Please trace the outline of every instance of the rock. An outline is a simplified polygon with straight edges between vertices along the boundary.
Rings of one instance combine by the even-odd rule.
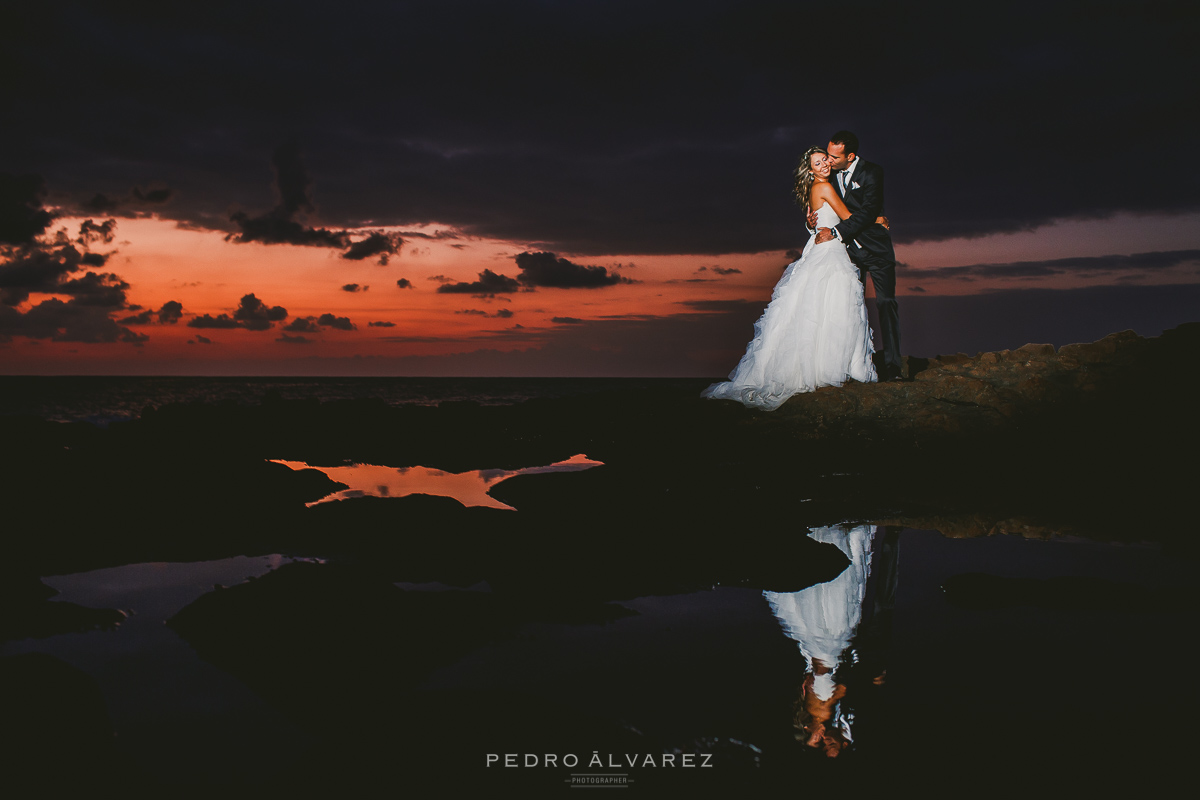
[[[1134,584],[1080,576],[1067,576],[1044,579],[1002,577],[983,573],[967,573],[949,577],[942,586],[947,600],[954,605],[976,609],[992,609],[1025,606],[1086,611],[1090,613],[1101,610],[1117,611],[1122,613],[1160,611],[1164,608],[1179,607],[1182,597],[1179,592],[1170,592]]]
[[[1049,344],[1026,344],[1014,350],[1005,352],[1004,360],[1018,362],[1026,362],[1034,360],[1043,360],[1054,357],[1055,353],[1055,348]]]
[[[36,779],[41,792],[64,783],[77,783],[94,788],[101,777],[116,767],[115,736],[102,694],[96,681],[85,673],[53,656],[40,653],[29,653],[0,659],[0,741],[4,742],[5,786],[16,786],[19,778]]]
[[[1081,363],[1089,364],[1112,360],[1119,350],[1127,348],[1132,345],[1145,341],[1132,330],[1128,330],[1111,334],[1095,342],[1064,345],[1059,351],[1059,355]]]

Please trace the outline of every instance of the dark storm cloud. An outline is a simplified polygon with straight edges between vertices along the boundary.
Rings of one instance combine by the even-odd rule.
[[[551,252],[522,252],[514,257],[520,270],[519,281],[526,286],[561,288],[594,288],[634,282],[615,273],[610,274],[606,268],[601,266],[588,266],[576,264]]]
[[[351,243],[346,252],[340,258],[352,260],[363,260],[378,255],[380,265],[388,265],[389,257],[397,253],[404,244],[403,240],[399,235],[380,232],[372,232],[364,239]]]
[[[286,333],[281,333],[281,336],[274,341],[287,344],[309,344],[315,341],[303,336],[290,336]]]
[[[130,285],[114,274],[100,274],[88,271],[83,277],[71,279],[60,284],[56,289],[56,293],[71,295],[79,305],[94,306],[112,309],[124,308],[126,300],[126,293]]]
[[[109,219],[100,224],[88,219],[81,224],[77,243],[86,246],[99,243],[108,244],[113,241],[116,224],[116,219]]]
[[[282,328],[283,331],[306,333],[317,333],[320,329],[313,317],[302,318],[297,317],[290,323]]]
[[[152,309],[145,309],[134,315],[121,319],[120,323],[124,325],[148,325],[156,321],[160,324],[176,324],[182,316],[182,305],[176,301],[168,301],[156,312]],[[137,310],[132,306],[127,307],[131,310]]]
[[[141,203],[153,205],[165,203],[170,199],[172,192],[170,188],[163,188],[148,190],[143,190],[139,187],[135,187],[130,191],[133,198]]]
[[[215,317],[207,314],[190,319],[186,326],[201,329],[232,329],[241,327],[237,322],[226,314],[221,314]]]
[[[246,329],[260,331],[272,327],[274,322],[281,321],[287,317],[287,310],[281,306],[269,307],[252,293],[242,297],[233,317],[237,321]]]
[[[78,295],[81,304],[123,306],[125,301],[124,290],[130,287],[113,274],[102,276],[89,272],[84,278],[68,279],[69,275],[85,267],[100,267],[106,263],[111,253],[90,252],[90,244],[111,243],[116,222],[111,219],[99,224],[87,219],[81,225],[74,243],[63,228],[52,235],[15,246],[0,246],[0,301],[8,305],[16,305],[25,301],[32,292]],[[34,218],[40,218],[35,207],[31,212]]]
[[[34,306],[23,314],[12,308],[0,306],[0,340],[7,340],[16,335],[37,339],[50,339],[63,342],[98,343],[122,342],[139,345],[150,337],[136,333],[112,319],[107,309],[98,305],[84,305],[74,299],[66,303],[56,298],[51,298]]]
[[[64,278],[84,266],[84,257],[88,255],[69,243],[54,248],[35,245],[22,246],[12,251],[6,263],[0,263],[0,297],[6,305],[17,305],[25,301],[31,292],[54,293]]]
[[[169,201],[173,193],[170,188],[145,189],[135,186],[122,196],[113,196],[103,193],[90,194],[86,200],[73,202],[68,204],[76,213],[93,214],[112,214],[128,218],[137,217]]]
[[[182,305],[177,301],[166,301],[157,313],[157,317],[160,324],[175,324],[181,319],[182,313]]]
[[[804,35],[826,11],[820,4],[746,0],[704,3],[609,1],[605,3],[478,2],[375,5],[338,15],[317,4],[215,0],[200,10],[168,4],[28,4],[0,29],[6,73],[23,77],[7,86],[0,149],[10,170],[41,173],[54,194],[122,198],[130,186],[170,185],[175,193],[158,212],[192,227],[217,229],[256,241],[284,241],[350,249],[339,233],[347,228],[442,224],[463,234],[530,243],[528,248],[576,254],[782,252],[807,238],[789,191],[797,154],[845,126],[861,135],[863,157],[887,167],[887,211],[898,242],[1027,230],[1055,218],[1195,210],[1200,173],[1200,136],[1188,110],[1197,63],[1192,6],[1154,0],[1142,5],[1014,2],[1000,4],[858,3],[848,35]],[[228,208],[260,208],[273,146],[294,135],[308,167],[277,153],[278,213],[229,219]],[[311,187],[319,189],[322,229],[299,220],[313,208]],[[81,74],[104,92],[77,92]],[[395,47],[396,30],[422,31]],[[404,101],[381,103],[402,82]]]
[[[338,330],[350,331],[357,329],[348,317],[338,317],[331,313],[326,313],[321,315],[317,320],[317,324],[323,327],[331,327]]]
[[[240,233],[227,235],[227,239],[240,243],[257,242],[265,244],[285,244],[334,248],[339,249],[347,245],[348,240],[344,232],[309,228],[296,221],[271,215],[251,218],[244,212],[236,212],[230,215],[230,220],[238,226]]]
[[[272,160],[275,173],[275,186],[280,201],[270,213],[251,218],[246,212],[235,212],[228,218],[240,229],[240,233],[231,233],[226,238],[237,243],[258,242],[265,244],[286,244],[335,248],[340,249],[351,245],[347,232],[308,227],[294,217],[316,211],[309,193],[311,181],[301,159],[297,142],[288,142],[275,148]]]
[[[453,313],[460,315],[478,316],[488,318],[493,318],[510,319],[514,316],[514,312],[508,309],[502,308],[493,313],[488,313],[487,311],[476,309],[465,309],[457,310]]]
[[[53,215],[42,207],[42,199],[45,194],[44,180],[39,175],[15,175],[0,171],[0,243],[17,245],[28,244],[46,231],[53,219]]]
[[[982,264],[922,269],[914,273],[922,277],[973,281],[977,279],[1040,278],[1062,275],[1097,275],[1117,273],[1155,272],[1189,264],[1200,264],[1200,250],[1178,250],[1140,253],[1129,255],[1113,255],[1093,257],[1077,257],[1039,261]]]
[[[119,324],[126,325],[147,325],[152,323],[153,319],[153,312],[150,310],[146,310],[139,313],[119,320]]]
[[[489,269],[484,269],[479,275],[479,280],[471,282],[444,283],[437,288],[438,293],[463,293],[486,296],[494,296],[500,293],[512,293],[518,291],[521,285],[518,280],[508,276],[496,273]]]
[[[251,293],[242,297],[237,308],[232,316],[223,313],[214,317],[210,314],[194,317],[187,323],[187,327],[206,329],[230,329],[239,328],[255,331],[262,331],[273,327],[275,322],[281,321],[287,317],[287,310],[280,306],[270,307]],[[168,312],[173,313],[181,310],[172,305]]]

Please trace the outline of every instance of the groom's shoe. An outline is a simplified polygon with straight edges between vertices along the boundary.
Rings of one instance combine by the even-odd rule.
[[[879,380],[886,382],[896,382],[903,381],[904,379],[901,369],[891,366],[884,366],[880,373]]]

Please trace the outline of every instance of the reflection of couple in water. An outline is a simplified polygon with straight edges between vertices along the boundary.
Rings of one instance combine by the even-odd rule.
[[[796,710],[797,739],[830,757],[838,756],[853,743],[853,715],[847,704],[847,682],[838,678],[838,670],[865,672],[871,677],[869,683],[881,687],[885,678],[884,662],[894,604],[897,548],[896,533],[867,524],[854,527],[838,526],[813,529],[809,534],[812,539],[839,547],[852,562],[836,579],[791,593],[763,592],[785,633],[796,641],[806,661],[806,672]]]

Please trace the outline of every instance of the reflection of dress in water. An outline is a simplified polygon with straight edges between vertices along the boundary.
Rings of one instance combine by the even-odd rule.
[[[843,654],[849,647],[862,616],[862,607],[870,571],[872,540],[876,528],[872,524],[849,528],[837,526],[812,529],[809,536],[817,541],[836,545],[852,562],[836,579],[797,592],[783,593],[765,591],[764,595],[787,635],[796,641],[808,664],[808,671],[814,672],[814,662],[819,662],[831,671],[813,675],[813,691],[822,701],[832,698],[836,687],[835,674]],[[838,719],[847,735],[849,727],[844,719]]]

